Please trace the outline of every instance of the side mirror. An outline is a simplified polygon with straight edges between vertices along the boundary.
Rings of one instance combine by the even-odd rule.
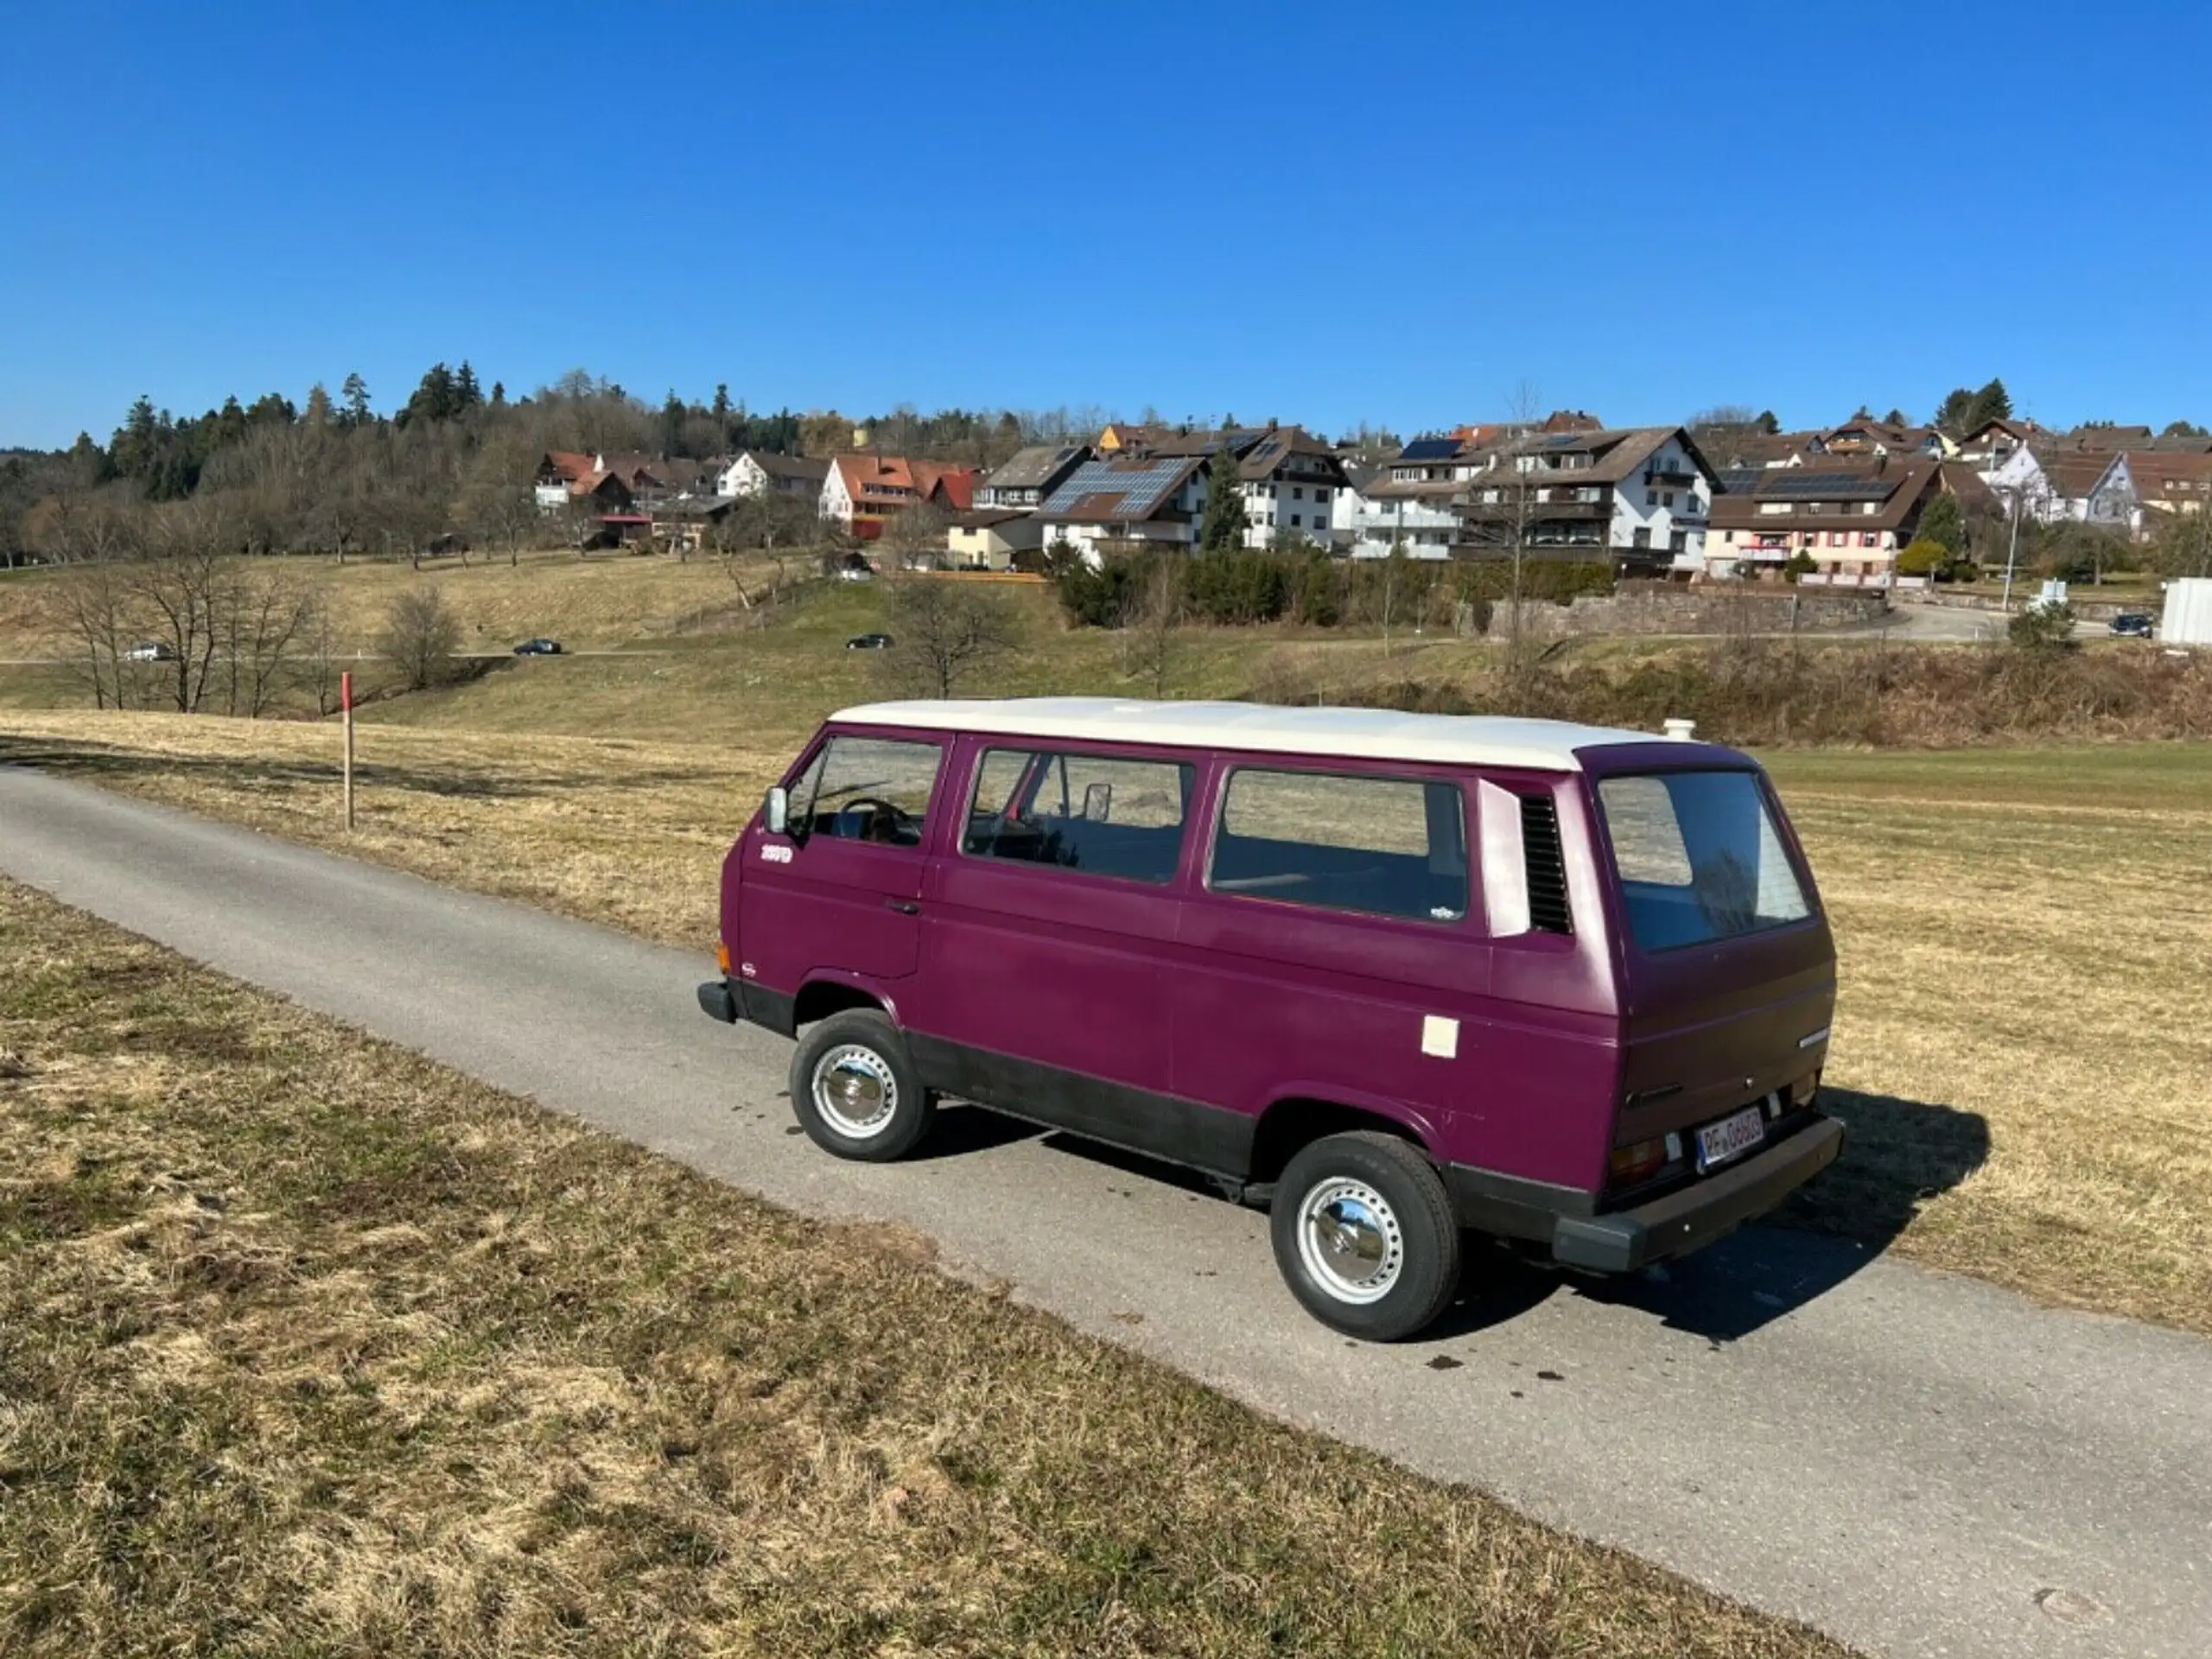
[[[764,804],[763,815],[765,827],[771,834],[784,835],[788,833],[789,798],[788,790],[779,785],[767,791]]]
[[[1084,791],[1082,817],[1088,821],[1103,823],[1109,820],[1112,791],[1110,784],[1100,780],[1087,785]]]

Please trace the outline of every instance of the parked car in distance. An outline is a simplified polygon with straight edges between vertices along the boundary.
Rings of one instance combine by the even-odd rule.
[[[874,570],[864,566],[848,565],[839,569],[836,574],[837,580],[847,582],[861,583],[870,582],[875,578]]]
[[[706,1013],[798,1037],[789,1085],[799,1127],[835,1156],[888,1162],[923,1141],[941,1094],[1192,1167],[1238,1200],[1270,1208],[1274,1254],[1295,1297],[1323,1323],[1360,1338],[1399,1339],[1428,1325],[1454,1294],[1468,1231],[1506,1241],[1573,1269],[1624,1273],[1692,1250],[1772,1208],[1836,1157],[1843,1128],[1818,1108],[1835,988],[1835,949],[1803,854],[1758,763],[1726,747],[1560,722],[1342,709],[1067,698],[877,703],[831,715],[737,838],[722,866],[719,976],[697,990]]]
[[[175,660],[177,653],[172,645],[164,642],[153,641],[138,643],[125,652],[125,659],[133,662],[167,662]]]
[[[2122,613],[2113,618],[2108,625],[2108,633],[2114,636],[2149,639],[2153,636],[2153,620],[2148,613]]]
[[[895,642],[889,633],[873,632],[849,637],[846,643],[847,650],[879,650],[890,648]]]
[[[513,649],[516,656],[547,656],[562,654],[563,647],[558,640],[547,638],[537,638],[519,644]]]

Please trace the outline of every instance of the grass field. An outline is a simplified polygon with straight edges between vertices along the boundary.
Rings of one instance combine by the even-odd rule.
[[[893,1230],[810,1223],[315,1017],[0,882],[0,1650],[11,1654],[1190,1654],[1370,1653],[1816,1658],[1842,1650],[1624,1557],[1544,1530],[1485,1499],[1265,1420],[1185,1379],[934,1270],[925,1242]]]
[[[327,556],[303,556],[281,561],[282,568],[319,587],[327,598],[337,648],[346,653],[371,649],[391,599],[411,588],[429,587],[442,594],[463,623],[465,650],[502,650],[539,634],[558,638],[572,649],[605,649],[675,632],[698,617],[719,618],[740,607],[730,569],[716,558],[696,558],[682,564],[666,556],[595,553],[588,557],[564,551],[525,553],[512,569],[502,556],[427,561],[420,570],[402,561],[353,561],[341,567]],[[42,599],[56,573],[41,568],[0,573],[0,660],[60,654],[68,647],[41,622]],[[765,585],[770,568],[764,561],[745,561],[739,570],[753,588]]]

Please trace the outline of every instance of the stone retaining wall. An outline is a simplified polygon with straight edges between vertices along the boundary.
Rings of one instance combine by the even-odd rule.
[[[1624,583],[1611,595],[1580,595],[1565,607],[1543,601],[1522,601],[1522,636],[1546,639],[1580,635],[1654,636],[1673,634],[1786,633],[1878,623],[1889,607],[1885,595],[1878,592],[1838,592],[1662,583]],[[1488,632],[1496,637],[1510,630],[1512,606],[1503,601],[1493,607]]]

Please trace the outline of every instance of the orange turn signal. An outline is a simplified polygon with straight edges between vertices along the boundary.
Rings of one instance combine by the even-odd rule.
[[[727,944],[717,944],[717,959],[720,969],[725,978],[731,973],[731,958],[729,950]]]

